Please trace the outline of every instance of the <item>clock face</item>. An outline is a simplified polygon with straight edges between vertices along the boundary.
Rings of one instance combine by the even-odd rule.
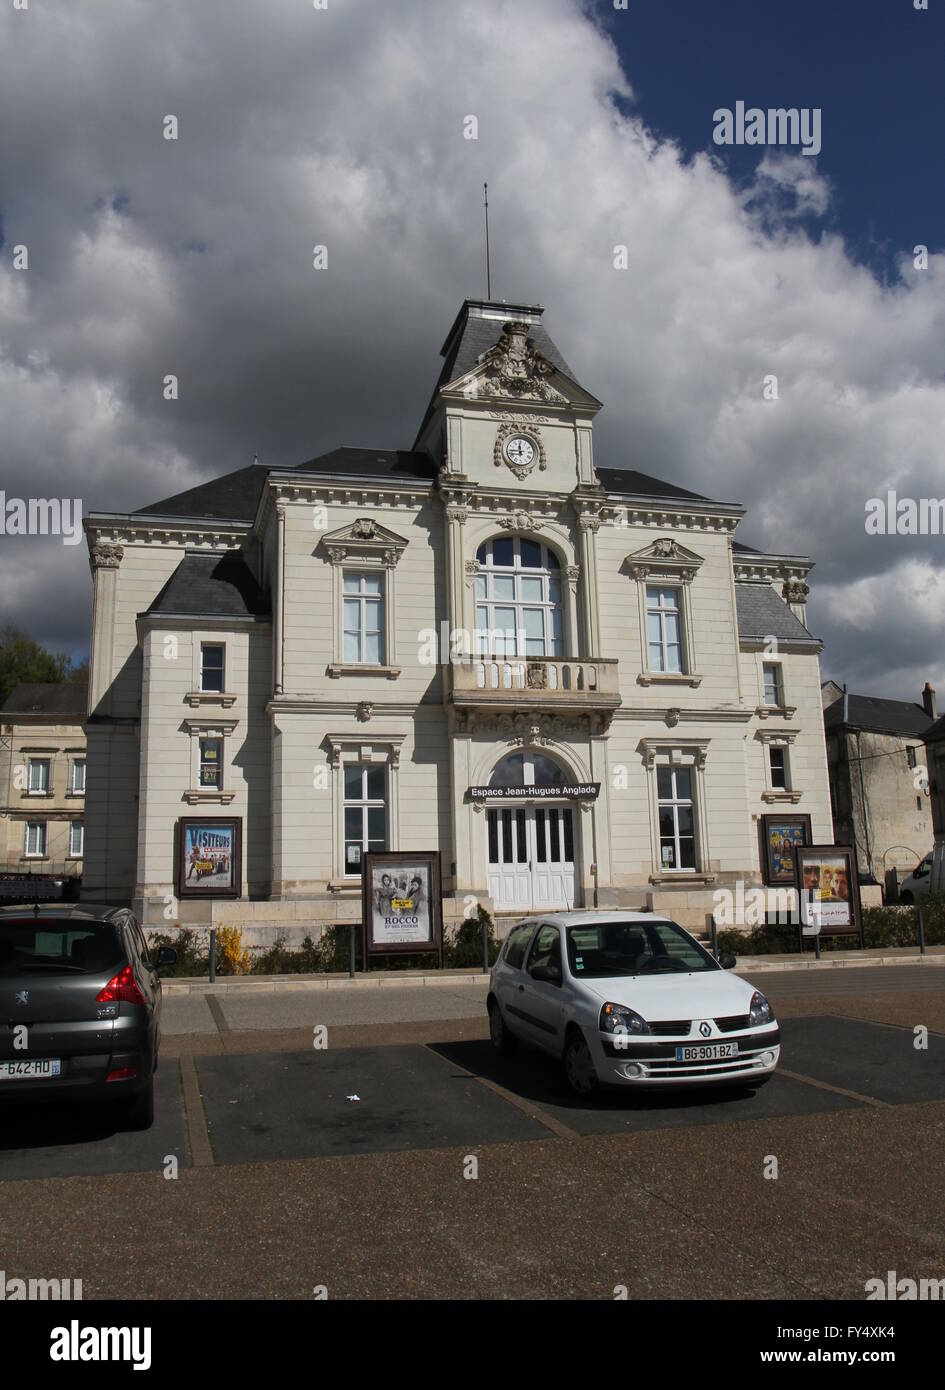
[[[529,439],[523,436],[513,436],[506,442],[505,449],[506,455],[510,462],[518,466],[526,466],[531,463],[535,455],[535,447]]]

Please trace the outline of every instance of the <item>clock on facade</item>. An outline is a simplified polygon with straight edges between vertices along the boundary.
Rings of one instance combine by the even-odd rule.
[[[513,435],[505,443],[505,454],[509,461],[518,467],[526,467],[531,464],[535,456],[535,446],[527,437],[520,435]]]

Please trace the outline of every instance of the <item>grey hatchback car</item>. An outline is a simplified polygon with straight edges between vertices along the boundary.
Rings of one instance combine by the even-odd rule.
[[[131,1129],[148,1129],[153,1121],[154,1074],[158,1062],[161,1002],[160,966],[174,964],[177,952],[163,947],[153,958],[137,921],[129,910],[79,905],[0,909],[0,1103],[30,1101],[107,1101],[119,1106],[123,1122]]]

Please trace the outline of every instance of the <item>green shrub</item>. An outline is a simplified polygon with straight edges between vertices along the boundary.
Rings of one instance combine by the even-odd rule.
[[[490,965],[497,959],[501,944],[496,940],[494,924],[490,915],[480,903],[474,917],[465,918],[456,932],[444,940],[444,964],[451,968],[481,966],[483,961],[483,927],[485,923],[488,958]]]
[[[319,952],[310,935],[305,936],[300,948],[292,948],[287,945],[284,933],[279,931],[271,946],[257,953],[252,963],[252,973],[265,975],[315,973],[320,970]]]
[[[176,927],[172,932],[157,932],[149,934],[150,945],[154,953],[161,947],[169,947],[177,950],[177,963],[172,967],[162,967],[161,974],[166,977],[191,977],[209,974],[209,945],[203,949],[194,930],[180,927]]]
[[[918,948],[917,909],[913,906],[866,907],[862,912],[864,945],[869,950],[891,949],[899,947]],[[800,953],[798,928],[791,925],[768,923],[753,930],[723,929],[718,932],[719,950],[741,955],[780,954]],[[921,900],[921,906],[926,945],[945,945],[945,895]],[[839,937],[823,936],[820,943],[821,953],[859,949],[859,938],[855,935]],[[813,938],[805,938],[804,952],[813,951]]]

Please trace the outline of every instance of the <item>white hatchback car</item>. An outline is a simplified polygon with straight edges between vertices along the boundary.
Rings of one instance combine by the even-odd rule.
[[[532,1043],[562,1061],[568,1082],[576,1094],[587,1095],[601,1085],[649,1088],[698,1085],[758,1087],[773,1076],[780,1056],[780,1031],[769,1002],[749,983],[728,973],[735,957],[722,957],[722,965],[678,924],[649,912],[579,912],[550,915],[512,927],[492,971],[487,1003],[492,1043],[502,1053],[512,1052],[519,1041]]]

